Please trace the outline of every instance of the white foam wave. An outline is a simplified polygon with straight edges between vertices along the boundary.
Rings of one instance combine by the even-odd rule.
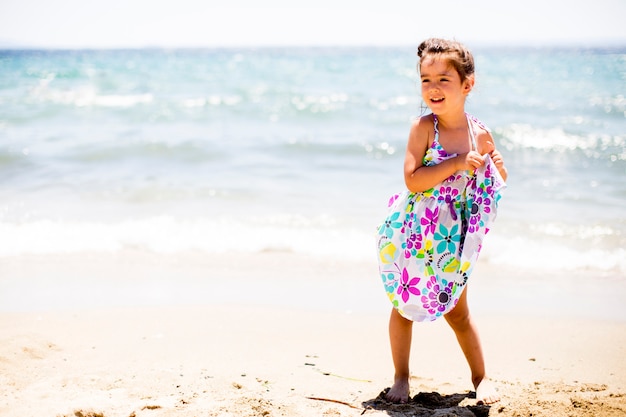
[[[224,96],[216,95],[211,95],[207,97],[200,97],[184,99],[182,102],[182,106],[185,108],[197,108],[208,107],[231,106],[235,106],[239,104],[243,101],[242,97],[237,95],[228,95]]]
[[[498,265],[532,271],[537,274],[548,272],[579,271],[590,271],[613,272],[623,276],[626,272],[626,249],[619,247],[608,249],[591,246],[584,250],[564,244],[558,244],[553,240],[522,236],[510,236],[494,233],[488,240],[481,254],[481,262],[488,262],[493,265]]]
[[[345,108],[346,104],[349,100],[349,96],[344,93],[335,93],[327,95],[312,95],[312,94],[300,96],[301,95],[294,95],[291,99],[291,105],[299,111],[309,111],[313,113],[325,113],[343,109]]]
[[[247,223],[230,219],[216,219],[181,220],[168,216],[150,218],[106,224],[89,222],[65,222],[45,220],[25,223],[0,223],[0,257],[15,256],[30,254],[62,254],[88,252],[114,252],[131,248],[169,254],[191,251],[205,251],[211,253],[223,253],[231,251],[251,252],[278,251],[354,259],[367,259],[373,257],[373,235],[357,230],[347,229],[339,230],[329,218],[308,219],[296,216],[279,217],[260,219],[248,219]]]
[[[71,254],[91,252],[115,252],[127,249],[136,249],[168,254],[196,251],[211,253],[242,252],[288,252],[339,259],[372,261],[375,257],[375,230],[343,227],[334,219],[322,216],[314,218],[285,215],[281,216],[250,218],[245,220],[224,218],[179,219],[171,216],[159,216],[142,219],[107,223],[87,222],[67,222],[44,220],[19,223],[0,223],[0,257],[6,257],[33,254]],[[583,250],[567,244],[568,238],[563,239],[558,230],[549,229],[547,235],[557,235],[558,239],[547,239],[543,236],[527,235],[508,235],[500,231],[489,235],[481,256],[481,262],[522,269],[547,272],[551,271],[598,270],[626,275],[626,250],[618,245],[610,248],[594,244]],[[610,232],[601,228],[589,228],[580,233],[592,237],[601,237]]]
[[[98,107],[121,108],[127,108],[142,104],[147,104],[152,102],[154,98],[152,94],[99,94],[95,88],[89,86],[79,87],[68,90],[50,89],[46,83],[42,83],[40,86],[33,90],[32,94],[38,100],[79,107]]]
[[[590,239],[607,238],[615,235],[615,230],[607,226],[597,225],[586,225],[580,224],[574,225],[570,225],[551,223],[546,224],[535,224],[530,226],[530,229],[537,234],[544,234],[548,236],[562,237],[570,239],[586,240]]]
[[[601,134],[579,135],[567,133],[562,128],[540,129],[524,124],[514,124],[504,128],[500,128],[495,131],[504,138],[503,144],[510,150],[521,149],[532,149],[562,153],[576,150],[580,150],[586,153],[593,153],[613,148],[618,149],[626,146],[626,136],[613,136]]]
[[[622,94],[608,97],[604,96],[595,96],[591,98],[589,102],[591,106],[598,107],[602,108],[604,112],[608,114],[612,113],[623,114],[626,118],[626,98]]]
[[[413,96],[406,96],[402,95],[383,99],[377,99],[373,98],[369,100],[369,105],[381,111],[385,111],[393,109],[400,107],[404,107],[408,105],[416,105],[418,102],[417,98]]]

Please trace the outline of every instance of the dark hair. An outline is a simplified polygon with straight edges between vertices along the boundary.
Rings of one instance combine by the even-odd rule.
[[[437,55],[445,59],[456,70],[460,77],[462,82],[474,74],[474,60],[472,54],[464,45],[459,42],[455,41],[437,38],[431,38],[422,42],[418,47],[417,54],[419,58],[418,72],[423,60],[430,56]]]

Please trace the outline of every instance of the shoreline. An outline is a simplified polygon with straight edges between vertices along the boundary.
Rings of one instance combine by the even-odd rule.
[[[248,305],[304,309],[315,311],[376,313],[386,315],[390,305],[380,282],[374,251],[367,261],[325,256],[314,256],[279,250],[250,253],[227,252],[223,253],[188,252],[169,254],[130,249],[111,253],[90,253],[59,255],[26,255],[0,258],[0,313],[48,311],[67,311],[133,307],[159,307],[201,306],[221,304]],[[626,322],[626,278],[617,272],[569,271],[560,272],[525,269],[502,268],[491,264],[486,257],[479,261],[470,280],[469,299],[472,312],[487,314],[506,314],[534,318],[548,317],[572,319],[587,319]]]

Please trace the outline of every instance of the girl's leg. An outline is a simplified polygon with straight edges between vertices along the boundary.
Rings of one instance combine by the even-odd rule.
[[[454,309],[444,316],[448,323],[455,333],[460,346],[463,351],[471,370],[472,380],[476,393],[477,401],[489,404],[499,401],[499,396],[496,389],[486,375],[484,359],[481,344],[476,326],[470,314],[467,299],[467,288],[466,288]]]
[[[409,362],[412,334],[412,321],[406,319],[399,314],[395,308],[392,308],[389,324],[389,332],[392,356],[395,370],[394,383],[386,396],[389,401],[403,403],[407,403],[409,396]]]

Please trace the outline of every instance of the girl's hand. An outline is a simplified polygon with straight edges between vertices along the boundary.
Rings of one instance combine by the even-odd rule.
[[[456,158],[456,170],[470,170],[478,168],[484,164],[484,160],[480,153],[475,151],[471,151],[464,154],[459,154]]]
[[[504,161],[502,156],[500,152],[499,151],[494,149],[490,154],[492,160],[494,164],[500,173],[500,174],[505,181],[507,180],[508,176],[508,172],[505,166],[504,165]]]
[[[499,151],[494,149],[490,154],[491,158],[498,170],[500,170],[504,167],[504,163],[503,158],[500,152]]]

